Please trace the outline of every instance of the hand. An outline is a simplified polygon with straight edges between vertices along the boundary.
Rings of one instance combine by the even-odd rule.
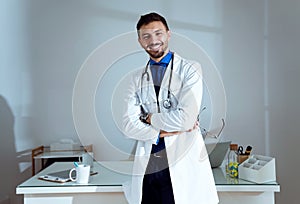
[[[189,132],[190,132],[194,130],[199,128],[199,121],[196,121],[193,127],[194,128],[192,128],[186,131]]]
[[[169,136],[178,135],[182,133],[182,131],[167,132],[163,130],[161,130],[160,133],[160,138],[167,137]]]
[[[152,113],[149,113],[147,119],[146,118],[146,123],[150,124],[151,126],[151,121]]]
[[[167,132],[163,130],[160,131],[160,135],[161,139],[162,137],[166,137],[176,135],[178,135],[184,132],[190,132],[196,129],[198,129],[199,125],[199,123],[200,122],[196,121],[193,127],[193,128],[190,129],[186,131],[181,131]]]

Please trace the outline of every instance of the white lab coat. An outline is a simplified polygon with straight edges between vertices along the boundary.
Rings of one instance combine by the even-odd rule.
[[[156,95],[153,86],[150,68],[147,69],[151,80],[147,81],[147,76],[145,75],[142,83],[142,73],[146,70],[144,68],[135,72],[129,85],[127,96],[125,101],[126,105],[123,121],[124,129],[124,134],[128,137],[138,141],[133,167],[133,172],[132,181],[123,185],[125,196],[130,204],[141,204],[143,178],[150,155],[152,146],[156,141],[161,129],[169,132],[176,131],[185,131],[191,129],[195,123],[200,108],[202,97],[202,77],[201,66],[197,63],[185,60],[175,53],[174,58],[173,74],[170,88],[171,92],[178,101],[173,100],[173,106],[170,110],[164,109],[161,102],[159,109],[156,104]],[[168,159],[170,175],[176,204],[214,204],[218,203],[218,198],[213,176],[204,142],[199,130],[195,130],[177,135],[165,137],[165,142]],[[159,94],[159,102],[167,98],[171,61],[164,75]],[[144,124],[139,120],[140,108],[141,102],[148,113],[153,113],[151,120],[151,125]],[[144,88],[141,92],[141,83]]]

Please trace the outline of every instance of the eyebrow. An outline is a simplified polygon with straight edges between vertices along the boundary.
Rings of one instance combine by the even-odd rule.
[[[155,30],[151,33],[155,33],[163,31],[163,29],[158,29],[156,30]],[[142,36],[151,34],[148,32],[145,33],[143,33]],[[145,30],[152,30],[154,29],[143,29]],[[144,30],[142,29],[140,30],[139,31],[140,34],[141,30]]]

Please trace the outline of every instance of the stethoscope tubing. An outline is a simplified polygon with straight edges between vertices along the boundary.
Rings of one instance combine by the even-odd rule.
[[[170,92],[172,77],[173,73],[174,57],[174,53],[172,53],[171,65],[171,69],[169,78],[168,89],[167,100],[166,98],[163,102],[163,107],[166,109],[170,109],[172,106],[171,99],[170,101],[171,96],[171,92]],[[150,77],[148,71],[148,67],[150,63],[150,59],[145,66],[145,70],[142,74],[141,83],[141,102],[143,105],[143,83],[145,75],[146,75],[148,83],[149,83],[150,79]],[[146,94],[148,95],[149,92]],[[148,90],[149,91],[149,87]]]

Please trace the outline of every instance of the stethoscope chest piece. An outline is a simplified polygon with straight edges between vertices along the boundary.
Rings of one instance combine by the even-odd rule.
[[[163,104],[162,104],[165,109],[170,109],[173,105],[171,101],[171,93],[170,91],[172,78],[173,70],[174,57],[174,53],[172,53],[171,65],[170,78],[169,76],[168,91],[167,97],[164,101],[163,99]],[[148,84],[150,79],[148,71],[149,62],[151,61],[148,61],[147,66],[146,64],[145,70],[142,75],[141,84],[141,95],[143,95],[143,81],[145,77],[146,77]],[[148,97],[149,91],[148,93],[149,89],[148,87],[147,95]],[[142,100],[142,103],[146,101],[144,100]]]
[[[170,99],[168,98],[164,100],[163,103],[163,107],[166,109],[170,109],[172,105]]]

